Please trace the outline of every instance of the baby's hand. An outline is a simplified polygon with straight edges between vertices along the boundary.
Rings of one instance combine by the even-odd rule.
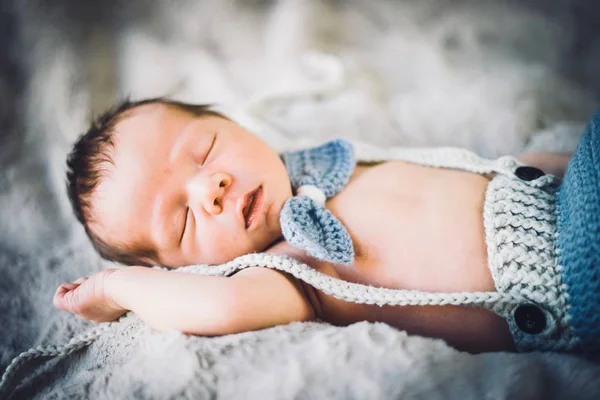
[[[106,285],[106,278],[116,270],[114,268],[101,271],[89,277],[80,278],[72,283],[64,283],[59,286],[56,291],[53,300],[53,304],[60,310],[74,313],[81,317],[94,322],[105,322],[112,321],[124,314],[127,310],[121,307],[107,294]]]

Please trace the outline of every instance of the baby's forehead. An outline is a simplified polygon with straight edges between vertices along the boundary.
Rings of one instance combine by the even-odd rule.
[[[144,151],[152,150],[153,146],[156,150],[164,149],[174,141],[181,131],[182,128],[192,116],[174,107],[157,104],[151,104],[138,107],[129,111],[118,120],[115,125],[113,131],[113,149],[115,153],[123,152],[132,153],[137,153]],[[161,151],[157,152],[149,152],[154,156],[160,155]]]

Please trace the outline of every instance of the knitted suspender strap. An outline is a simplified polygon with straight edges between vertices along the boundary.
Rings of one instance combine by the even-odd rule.
[[[450,292],[446,293],[426,292],[414,290],[390,289],[348,282],[322,273],[307,265],[293,258],[283,255],[260,253],[255,253],[239,257],[232,261],[217,267],[202,265],[180,268],[175,272],[188,272],[202,274],[229,276],[240,270],[251,267],[266,267],[285,272],[321,291],[336,298],[344,301],[364,304],[412,306],[421,305],[464,305],[479,306],[503,315],[506,308],[524,301],[522,297],[515,295],[504,294],[496,292]]]
[[[449,168],[467,171],[479,174],[497,173],[510,176],[514,176],[514,169],[520,165],[514,157],[510,156],[501,157],[495,160],[485,159],[468,150],[460,148],[445,147],[435,148],[416,148],[398,147],[384,148],[362,142],[353,141],[355,151],[356,159],[365,162],[376,162],[394,160],[400,160],[419,165],[442,168]]]

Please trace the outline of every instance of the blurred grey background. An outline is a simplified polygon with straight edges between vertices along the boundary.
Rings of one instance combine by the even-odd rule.
[[[0,273],[0,325],[11,324],[12,330],[0,330],[0,368],[19,351],[41,342],[52,342],[60,327],[50,299],[57,284],[102,267],[73,217],[64,192],[64,161],[72,141],[85,130],[90,119],[122,97],[170,96],[183,101],[214,103],[238,116],[251,111],[260,121],[266,139],[277,133],[289,139],[347,136],[385,145],[430,146],[442,145],[465,146],[489,157],[538,149],[571,151],[586,121],[600,102],[600,3],[595,0],[403,0],[175,0],[171,1],[111,0],[0,0]]]

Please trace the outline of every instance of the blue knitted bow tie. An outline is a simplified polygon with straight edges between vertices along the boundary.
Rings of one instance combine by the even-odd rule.
[[[348,182],[356,164],[352,143],[342,139],[336,139],[318,147],[292,152],[284,153],[283,158],[295,195],[286,201],[280,215],[280,222],[284,239],[293,246],[304,250],[310,255],[320,260],[335,263],[350,265],[354,263],[354,251],[352,241],[348,232],[341,222],[325,207],[325,201],[340,192]]]

